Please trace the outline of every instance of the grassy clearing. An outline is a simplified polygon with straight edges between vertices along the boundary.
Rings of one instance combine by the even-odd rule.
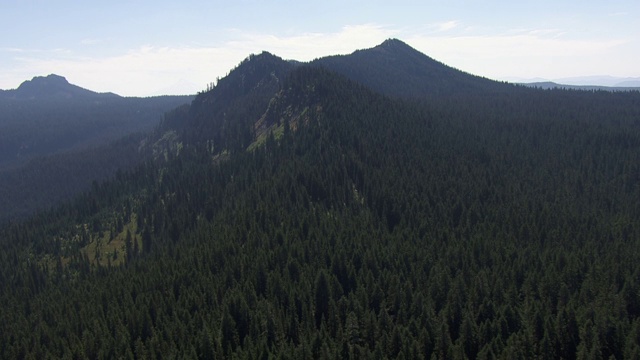
[[[126,235],[128,230],[131,235],[132,243],[137,242],[140,249],[142,245],[140,237],[137,234],[138,228],[135,214],[133,214],[130,221],[124,225],[122,231],[111,238],[111,231],[105,231],[102,237],[93,240],[80,251],[90,260],[93,265],[109,266],[109,262],[113,266],[123,265],[126,258]]]
[[[269,135],[273,134],[274,138],[277,140],[281,139],[284,133],[284,125],[280,124],[279,126],[273,127],[259,135],[254,142],[253,142],[247,147],[247,151],[251,152],[265,144]]]

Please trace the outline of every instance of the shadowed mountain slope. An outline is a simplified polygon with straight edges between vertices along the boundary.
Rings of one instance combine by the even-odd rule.
[[[369,87],[374,90],[384,94],[399,97],[415,98],[429,96],[446,96],[464,93],[491,92],[499,92],[512,91],[514,86],[475,76],[450,67],[431,58],[397,39],[389,39],[374,48],[356,51],[349,55],[330,56],[313,61],[312,64],[322,66],[344,75]]]
[[[103,145],[135,132],[149,131],[156,126],[165,112],[177,106],[191,101],[191,96],[168,96],[144,98],[121,97],[111,93],[97,93],[68,83],[64,77],[53,75],[45,77],[36,77],[29,81],[25,81],[18,89],[4,91],[0,97],[0,169],[22,165],[32,158]]]
[[[166,96],[146,98],[121,97],[110,93],[97,93],[71,84],[63,77],[54,75],[27,80],[17,89],[0,92],[0,204],[0,219],[17,218],[58,203],[89,188],[93,180],[103,180],[113,175],[118,168],[133,166],[145,157],[137,151],[139,143],[145,137],[140,133],[148,133],[157,125],[166,111],[191,101],[192,96]]]
[[[37,99],[41,101],[46,100],[58,100],[76,98],[80,98],[84,100],[91,98],[94,99],[102,98],[119,97],[112,93],[99,93],[91,91],[69,83],[64,77],[53,74],[46,76],[38,76],[24,82],[16,89],[12,90],[6,90],[0,93],[0,97],[18,99]]]

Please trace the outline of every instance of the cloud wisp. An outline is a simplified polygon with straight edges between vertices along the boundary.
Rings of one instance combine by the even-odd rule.
[[[449,21],[441,22],[430,25],[431,30],[432,29],[436,32],[445,32],[451,30],[459,26],[459,21],[455,20],[451,20]]]
[[[165,89],[171,84],[186,81],[195,84],[203,84],[200,88],[180,91],[194,93],[205,88],[206,84],[218,77],[223,76],[249,54],[268,51],[284,58],[305,61],[328,55],[349,53],[359,48],[371,47],[390,37],[397,35],[398,31],[375,25],[344,26],[338,33],[309,33],[293,36],[278,36],[266,34],[249,33],[238,30],[228,30],[229,40],[218,46],[179,46],[173,47],[146,45],[130,50],[123,54],[101,57],[74,56],[67,52],[61,57],[60,50],[43,52],[29,56],[29,50],[11,49],[14,53],[14,61],[18,63],[17,70],[12,75],[19,83],[33,76],[54,73],[64,76],[71,82],[96,91],[109,91],[128,96],[144,96],[157,93],[158,89]],[[8,82],[12,74],[5,74],[1,82]]]
[[[232,28],[223,33],[217,45],[166,46],[144,45],[115,55],[103,56],[81,56],[69,50],[59,49],[49,51],[5,48],[0,50],[15,62],[14,71],[0,75],[0,84],[21,82],[34,76],[54,73],[65,76],[71,82],[96,91],[109,91],[128,96],[147,96],[178,82],[197,84],[190,89],[181,89],[180,93],[194,93],[205,88],[206,84],[224,75],[248,55],[266,50],[286,59],[305,61],[328,55],[347,54],[359,49],[372,47],[391,37],[398,37],[425,54],[464,71],[492,78],[505,78],[510,76],[555,78],[607,72],[606,68],[629,72],[636,66],[624,58],[638,58],[623,54],[629,39],[573,39],[565,35],[561,29],[519,29],[497,34],[487,33],[483,35],[469,33],[459,21],[451,20],[429,25],[428,30],[423,31],[372,24],[345,26],[335,33],[305,33],[293,35],[278,35],[248,32]],[[614,68],[602,60],[615,53],[615,58],[622,59]]]
[[[493,35],[477,35],[431,36],[415,35],[407,38],[407,41],[423,52],[447,64],[468,72],[497,79],[516,75],[524,77],[545,77],[576,76],[587,74],[612,72],[613,67],[602,63],[602,59],[606,59],[621,49],[630,41],[626,39],[573,39],[562,36],[561,30],[540,29]],[[618,70],[631,70],[633,65],[629,62],[623,64]]]

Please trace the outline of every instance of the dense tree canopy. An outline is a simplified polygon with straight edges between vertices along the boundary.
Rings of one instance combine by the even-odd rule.
[[[9,224],[0,231],[0,321],[0,355],[4,358],[329,358],[632,358],[640,356],[640,164],[640,94],[528,89],[508,86],[499,94],[473,92],[410,100],[386,97],[322,68],[304,66],[272,73],[255,61],[280,62],[264,53],[241,64],[232,74],[250,88],[229,100],[245,106],[240,110],[216,99],[220,86],[198,96],[191,107],[169,113],[154,136],[158,157],[100,184],[73,202],[20,223]],[[256,70],[254,77],[240,77],[247,68]],[[227,135],[212,141],[221,130]]]
[[[0,221],[19,218],[59,203],[88,189],[93,180],[101,181],[115,174],[117,169],[125,169],[138,163],[147,156],[139,150],[141,140],[156,127],[165,112],[192,100],[193,96],[163,96],[144,98],[121,97],[111,93],[96,93],[68,83],[62,76],[51,75],[24,82],[18,89],[0,92],[0,203]]]

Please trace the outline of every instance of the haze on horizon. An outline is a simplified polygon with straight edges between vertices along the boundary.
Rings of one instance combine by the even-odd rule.
[[[0,89],[15,88],[28,79],[53,73],[66,77],[71,83],[96,91],[108,91],[127,96],[144,96],[164,94],[191,94],[205,89],[207,84],[225,75],[247,55],[265,50],[284,58],[305,61],[328,55],[351,53],[356,50],[376,46],[388,38],[397,38],[438,61],[473,74],[499,80],[547,79],[552,80],[590,76],[640,77],[637,61],[640,57],[640,2],[630,0],[598,1],[541,1],[522,3],[493,0],[488,2],[470,1],[403,1],[390,4],[380,1],[329,1],[311,4],[287,1],[269,3],[252,0],[199,2],[191,0],[178,3],[166,1],[115,1],[99,4],[88,4],[67,0],[54,2],[31,0],[6,3],[0,16],[0,29],[5,36],[0,41]],[[594,82],[607,80],[594,77]]]

